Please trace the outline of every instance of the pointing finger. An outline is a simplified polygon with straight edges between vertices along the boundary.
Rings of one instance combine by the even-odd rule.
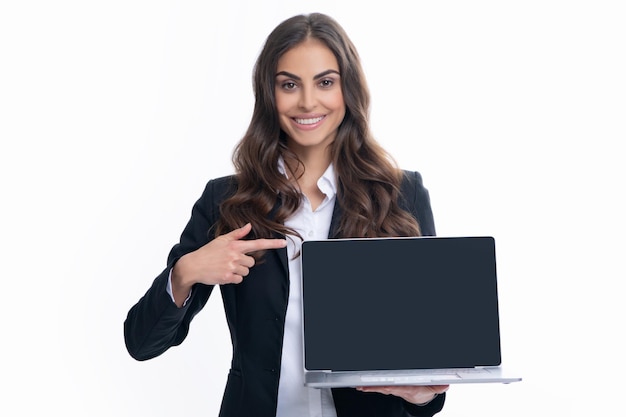
[[[277,249],[285,247],[287,243],[286,239],[257,239],[251,240],[241,241],[241,251],[246,254],[257,251],[262,250],[273,249]]]

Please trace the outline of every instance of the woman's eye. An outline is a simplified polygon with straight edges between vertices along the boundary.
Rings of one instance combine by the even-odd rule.
[[[296,84],[292,82],[286,82],[282,84],[283,89],[290,90],[294,89],[296,88]]]
[[[323,87],[327,88],[332,86],[334,83],[334,81],[329,79],[325,79],[320,82],[320,86]]]

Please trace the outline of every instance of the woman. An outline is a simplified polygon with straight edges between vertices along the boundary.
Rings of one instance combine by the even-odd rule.
[[[185,340],[191,319],[202,309],[214,287],[219,284],[233,345],[233,358],[219,416],[431,416],[442,409],[447,386],[368,387],[321,390],[303,387],[301,337],[302,316],[299,307],[299,252],[302,239],[431,235],[435,232],[428,194],[417,172],[405,172],[396,167],[387,153],[372,138],[368,125],[369,95],[357,52],[345,32],[334,20],[320,13],[293,17],[278,25],[268,38],[254,68],[255,105],[250,126],[233,154],[236,175],[211,180],[196,203],[179,243],[171,249],[167,268],[157,277],[148,291],[130,311],[124,325],[127,351],[138,360],[151,359]]]

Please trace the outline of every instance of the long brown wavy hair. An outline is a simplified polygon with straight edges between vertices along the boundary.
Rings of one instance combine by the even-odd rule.
[[[233,152],[233,163],[236,170],[237,190],[222,203],[216,231],[217,236],[250,222],[253,227],[252,237],[275,237],[279,235],[298,235],[295,231],[285,227],[284,222],[299,208],[303,195],[278,169],[279,157],[298,161],[296,155],[288,149],[284,132],[280,128],[275,99],[275,79],[278,60],[287,51],[309,38],[320,40],[334,53],[339,66],[342,92],[347,111],[331,147],[331,157],[337,177],[337,201],[343,213],[334,237],[367,237],[420,236],[419,225],[414,217],[399,207],[400,187],[403,174],[393,159],[373,138],[369,126],[370,95],[356,48],[340,25],[333,19],[322,13],[295,16],[284,21],[270,33],[254,67],[253,80],[255,104],[249,128]]]

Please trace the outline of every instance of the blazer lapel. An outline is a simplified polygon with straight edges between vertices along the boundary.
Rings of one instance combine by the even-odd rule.
[[[285,277],[288,277],[288,260],[287,247],[272,251],[275,253],[279,260]],[[280,206],[281,204],[281,200],[279,196],[274,206],[268,215],[268,218],[273,219],[275,218],[275,214]],[[274,233],[275,238],[283,239],[286,237],[278,233]]]
[[[283,273],[284,271],[285,276],[288,276],[288,260],[287,249],[286,247],[273,251],[278,257],[282,267]]]
[[[339,220],[342,215],[342,210],[338,202],[337,197],[335,200],[331,221],[328,238],[330,239],[339,237]]]

